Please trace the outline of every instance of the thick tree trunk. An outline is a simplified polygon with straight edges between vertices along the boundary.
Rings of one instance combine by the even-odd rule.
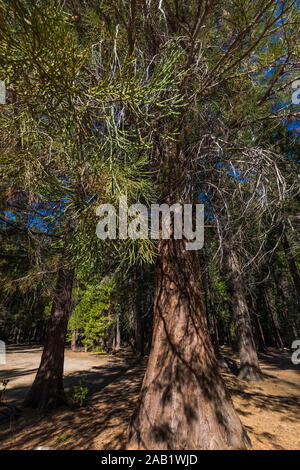
[[[232,307],[234,318],[236,336],[238,340],[238,345],[240,361],[240,365],[239,378],[249,381],[259,381],[263,380],[262,374],[259,367],[258,358],[252,331],[250,316],[246,300],[243,278],[241,273],[237,256],[235,252],[231,247],[226,252],[226,260],[230,278],[229,279]]]
[[[29,407],[42,409],[43,410],[56,407],[66,402],[63,385],[63,376],[64,356],[65,340],[67,329],[68,320],[70,314],[74,271],[70,269],[59,269],[55,295],[53,302],[50,318],[47,328],[43,353],[38,371],[32,386],[24,402],[24,406]]]
[[[203,295],[201,291],[201,279],[198,253],[194,251],[186,251],[183,240],[160,240],[160,255],[157,262],[157,285],[154,309],[154,326],[151,351],[137,407],[130,425],[128,449],[226,449],[230,448],[243,449],[250,447],[250,442],[235,411],[230,397],[224,385],[218,370],[218,366],[208,333]]]

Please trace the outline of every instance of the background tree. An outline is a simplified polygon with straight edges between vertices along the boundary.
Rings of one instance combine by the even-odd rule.
[[[143,108],[165,110],[165,115],[174,112],[172,104],[178,102],[176,97],[165,103],[159,96],[167,86],[171,88],[175,82],[173,65],[178,53],[172,53],[165,61],[159,59],[150,78],[137,71],[125,53],[122,62],[108,50],[103,49],[103,55],[90,44],[89,38],[79,38],[70,13],[58,5],[46,1],[38,5],[30,0],[24,2],[1,2],[1,73],[5,76],[8,90],[13,90],[13,97],[3,109],[1,132],[8,133],[10,145],[4,149],[3,165],[6,187],[24,193],[30,203],[34,200],[38,205],[46,201],[57,209],[53,232],[57,236],[56,249],[58,275],[44,351],[36,380],[26,400],[26,405],[44,408],[56,406],[63,401],[62,378],[65,336],[70,309],[74,272],[101,270],[115,262],[104,255],[109,251],[109,243],[101,242],[95,238],[95,210],[101,202],[117,202],[119,196],[125,194],[129,204],[133,201],[149,201],[155,193],[147,171],[145,153],[149,147],[148,135],[152,133],[148,123],[148,134],[140,133],[139,124],[143,119]],[[119,263],[152,260],[154,253],[152,242],[143,240],[134,244],[129,241],[120,246],[115,242]],[[11,185],[10,176],[15,171],[15,179]],[[45,211],[45,220],[52,215]],[[55,345],[56,335],[61,340]],[[125,110],[127,121],[123,126]],[[55,361],[48,361],[51,356]]]

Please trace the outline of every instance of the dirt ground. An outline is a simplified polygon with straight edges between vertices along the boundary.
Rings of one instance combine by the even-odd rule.
[[[88,353],[66,351],[65,368],[65,386],[67,390],[74,384],[78,382],[80,377],[85,377],[89,390],[87,405],[75,410],[63,409],[42,415],[35,410],[24,410],[19,418],[12,420],[0,420],[0,449],[33,449],[38,446],[49,446],[54,449],[124,449],[126,441],[128,424],[136,403],[147,361],[139,362],[127,351],[121,353],[117,356],[106,356],[101,358]],[[230,361],[231,370],[222,370],[222,374],[231,394],[235,406],[252,442],[253,449],[264,450],[300,449],[300,366],[292,365],[289,352],[272,350],[260,355],[260,365],[264,374],[264,382],[257,384],[249,384],[238,379],[235,374],[238,361],[236,355],[227,348],[223,348],[223,355]],[[0,380],[6,378],[10,379],[5,397],[6,402],[20,405],[35,375],[40,360],[41,348],[36,346],[26,347],[9,347],[6,365],[0,365]]]

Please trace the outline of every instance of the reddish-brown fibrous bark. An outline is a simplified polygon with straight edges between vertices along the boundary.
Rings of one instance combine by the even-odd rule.
[[[137,407],[130,426],[128,449],[245,449],[250,446],[250,442],[233,406],[232,402],[219,373],[217,363],[208,332],[202,291],[198,252],[185,250],[184,240],[160,240],[160,255],[157,262],[157,285],[154,309],[154,327],[151,351]]]

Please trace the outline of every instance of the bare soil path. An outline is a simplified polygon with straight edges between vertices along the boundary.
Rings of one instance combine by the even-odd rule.
[[[64,374],[64,385],[67,391],[73,385],[78,383],[81,377],[88,378],[90,391],[96,388],[98,390],[109,382],[114,378],[125,372],[134,359],[130,354],[120,355],[117,357],[105,355],[101,357],[94,354],[82,352],[75,352],[65,349]],[[5,400],[10,403],[12,402],[18,406],[21,405],[27,392],[34,380],[40,362],[42,351],[42,347],[38,345],[29,345],[24,346],[8,346],[6,356],[6,365],[0,364],[0,379],[10,379],[5,394]]]
[[[0,422],[0,449],[33,449],[39,445],[49,446],[55,449],[123,449],[126,443],[128,424],[136,403],[147,361],[139,362],[127,351],[121,353],[117,356],[106,356],[101,358],[87,353],[66,351],[65,372],[65,385],[67,389],[82,376],[86,378],[89,389],[89,396],[87,406],[74,410],[63,408],[55,412],[42,415],[35,410],[25,410],[19,418],[12,422]],[[265,379],[263,383],[249,384],[238,379],[234,373],[238,357],[227,348],[222,349],[223,354],[232,364],[231,370],[222,370],[222,374],[231,394],[235,406],[252,442],[253,449],[300,449],[300,366],[292,365],[289,352],[272,350],[260,355],[260,363]],[[7,393],[6,399],[19,405],[33,380],[40,360],[41,347],[27,347],[9,348],[6,366],[0,365],[0,378],[6,377],[11,379]]]

